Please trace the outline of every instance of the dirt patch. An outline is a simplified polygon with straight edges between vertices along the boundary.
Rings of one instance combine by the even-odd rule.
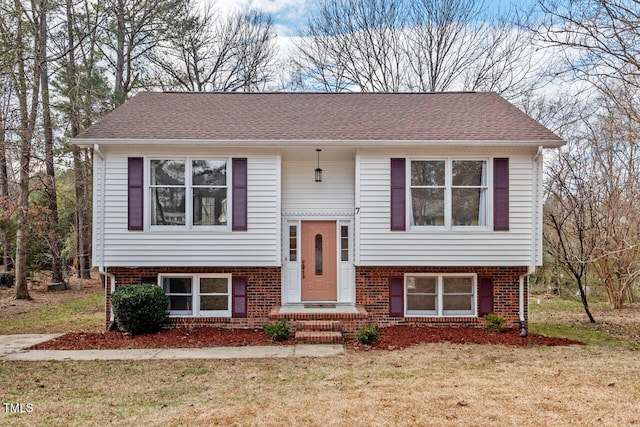
[[[29,293],[32,299],[28,300],[17,300],[15,297],[15,284],[12,288],[0,287],[0,321],[13,318],[18,315],[27,313],[39,307],[63,303],[91,294],[104,294],[104,289],[97,274],[94,273],[91,279],[80,279],[73,277],[67,279],[70,289],[62,291],[47,291],[47,285],[50,281],[50,277],[43,273],[36,276],[36,280],[28,285]]]
[[[51,341],[36,345],[29,349],[50,350],[164,348],[195,348],[224,346],[273,345],[287,345],[296,344],[294,339],[278,342],[271,341],[261,329],[228,329],[212,327],[200,327],[188,329],[177,328],[152,334],[145,334],[134,336],[119,332],[90,333],[86,332],[69,333]],[[396,350],[422,343],[436,343],[441,342],[479,344],[498,344],[514,346],[551,346],[581,344],[575,341],[530,334],[525,338],[519,337],[519,331],[509,331],[502,333],[490,333],[481,329],[463,328],[425,328],[401,326],[382,328],[382,336],[378,342],[370,346],[364,346],[354,341],[347,342],[348,347],[358,350]]]

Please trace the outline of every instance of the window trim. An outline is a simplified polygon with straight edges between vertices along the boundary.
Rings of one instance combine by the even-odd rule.
[[[232,317],[232,274],[222,273],[220,274],[212,273],[192,274],[184,273],[163,273],[158,275],[158,284],[164,293],[163,278],[192,278],[192,309],[190,314],[182,310],[169,311],[169,317],[186,317],[190,318],[203,317]],[[200,296],[202,295],[200,291],[200,280],[204,278],[222,278],[227,280],[227,310],[200,310]],[[209,292],[203,295],[211,295]],[[226,295],[224,294],[215,294],[218,295]]]
[[[404,273],[404,313],[405,317],[436,317],[440,318],[453,317],[477,317],[478,278],[476,273]],[[416,310],[410,310],[408,306],[408,296],[407,279],[410,277],[433,277],[437,278],[436,289],[436,313],[429,313],[424,311],[420,312]],[[445,314],[443,307],[443,300],[444,278],[447,277],[472,278],[471,311],[464,311],[453,312],[450,310]]]
[[[464,231],[481,232],[491,231],[491,224],[493,224],[493,167],[491,158],[482,156],[481,157],[465,156],[439,156],[437,157],[411,157],[407,158],[408,162],[405,173],[406,173],[406,216],[405,220],[409,227],[409,230],[420,231]],[[480,187],[463,187],[457,186],[454,188],[482,188],[485,192],[485,225],[452,225],[453,181],[453,161],[485,161],[485,185]],[[444,225],[418,225],[412,224],[413,211],[412,192],[412,188],[444,188]],[[445,161],[445,183],[444,187],[431,187],[412,186],[412,161]]]
[[[232,158],[228,156],[197,156],[191,155],[187,156],[155,155],[146,157],[145,156],[144,165],[145,172],[144,177],[144,220],[146,229],[152,231],[219,231],[224,232],[232,230],[232,226],[233,190],[231,182],[233,178],[232,163]],[[174,187],[185,188],[185,225],[152,225],[151,193],[151,189],[156,187],[151,185],[151,162],[155,160],[185,161],[185,182],[184,186],[163,186],[166,187]],[[194,188],[226,188],[227,195],[226,208],[227,222],[223,225],[193,225],[193,192]],[[224,187],[220,186],[193,186],[192,160],[201,160],[224,161],[226,164],[226,182]]]

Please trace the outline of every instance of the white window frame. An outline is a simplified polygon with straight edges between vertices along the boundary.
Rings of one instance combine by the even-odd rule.
[[[452,230],[465,231],[489,231],[493,216],[492,193],[492,163],[489,158],[483,157],[459,157],[422,157],[408,158],[408,166],[406,169],[406,216],[406,222],[412,230],[421,231],[448,231]],[[452,225],[453,181],[453,161],[481,161],[485,162],[485,185],[481,187],[454,187],[457,188],[480,188],[484,190],[485,198],[485,225]],[[412,223],[413,217],[412,188],[444,188],[444,225],[416,225]],[[429,162],[438,161],[445,161],[445,186],[429,187],[412,186],[412,161],[425,161]]]
[[[352,230],[351,221],[337,221],[337,226],[338,254],[338,263],[353,263],[353,247],[352,249],[353,240],[351,236]],[[346,239],[347,245],[346,251],[347,259],[345,260],[342,259],[343,251],[342,244],[344,239]],[[342,236],[342,227],[346,227],[347,232],[347,236],[345,237]]]
[[[154,231],[182,231],[186,230],[203,231],[231,231],[232,209],[233,204],[232,197],[232,162],[230,157],[218,156],[160,156],[149,157],[145,159],[145,185],[144,204],[146,229]],[[166,186],[173,187],[185,188],[185,225],[152,225],[151,192],[155,186],[151,186],[151,162],[155,160],[185,161],[185,182],[184,186]],[[227,195],[226,204],[226,211],[227,221],[225,225],[193,225],[193,188],[221,188],[221,186],[203,186],[199,185],[194,187],[193,183],[192,160],[200,160],[223,161],[226,163],[226,184],[225,186]]]
[[[174,310],[169,312],[170,317],[232,317],[232,274],[205,274],[163,273],[158,276],[158,285],[164,292],[163,281],[164,278],[191,278],[192,282],[192,308],[191,313],[183,310]],[[227,294],[214,294],[217,295],[227,295],[227,310],[200,310],[200,296],[202,295],[200,291],[200,280],[204,278],[222,278],[227,280]],[[209,293],[203,295],[214,295]]]
[[[406,317],[477,317],[477,274],[473,273],[443,273],[439,274],[429,273],[405,273],[404,278],[404,309]],[[408,293],[407,279],[410,277],[433,277],[437,279],[436,292],[436,310],[432,311],[409,310],[408,305]],[[443,305],[444,277],[451,277],[472,278],[471,311],[459,311],[449,310],[445,313]]]

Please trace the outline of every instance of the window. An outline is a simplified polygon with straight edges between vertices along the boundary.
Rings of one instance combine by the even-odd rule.
[[[340,225],[340,243],[341,257],[341,261],[349,261],[349,225]]]
[[[150,210],[152,226],[227,226],[227,221],[228,188],[227,183],[227,160],[221,160],[201,159],[169,160],[152,159],[150,163],[150,178],[149,182],[151,206]]]
[[[191,276],[173,275],[162,275],[159,280],[165,293],[169,298],[169,314],[176,316],[222,316],[226,317],[231,315],[230,283],[231,279],[230,275],[195,275]]]
[[[297,261],[297,225],[290,225],[289,228],[289,261],[293,261],[293,262]]]
[[[411,226],[436,226],[446,228],[463,226],[474,227],[484,227],[488,224],[486,220],[487,202],[487,162],[483,160],[412,160],[410,170],[410,191],[409,200],[410,206],[409,213]]]
[[[315,237],[315,274],[320,277],[323,273],[323,239],[321,234],[317,234]]]
[[[452,316],[459,315],[470,316],[475,315],[476,275],[443,275],[417,274],[405,276],[406,304],[406,315],[411,316]]]

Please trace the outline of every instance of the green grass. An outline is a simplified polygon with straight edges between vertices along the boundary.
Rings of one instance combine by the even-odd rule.
[[[536,323],[531,323],[529,326],[529,332],[552,337],[566,338],[582,342],[588,345],[595,346],[599,346],[617,348],[616,347],[640,350],[640,344],[630,340],[612,336],[607,333],[588,326],[572,326],[556,324]]]
[[[536,304],[536,296],[532,296],[529,307],[530,312],[566,311],[567,312],[584,312],[584,308],[581,302],[582,301],[570,299],[546,299],[543,304]],[[601,301],[595,302],[589,301],[589,305],[590,309],[601,308],[608,308],[609,306],[607,302]]]
[[[62,333],[72,331],[99,331],[104,330],[104,295],[97,294],[84,296],[70,301],[58,304],[49,304],[38,307],[23,314],[17,315],[13,318],[4,320],[0,323],[0,334],[54,333]]]
[[[604,301],[590,301],[590,309],[596,319],[596,323],[589,322],[581,302],[577,300],[557,298],[543,298],[538,300],[535,296],[531,298],[530,309],[531,313],[529,327],[530,332],[553,337],[566,338],[583,342],[588,345],[600,347],[623,348],[635,350],[640,350],[640,344],[633,338],[637,333],[629,325],[634,323],[616,315],[616,311],[610,309],[608,303]]]

